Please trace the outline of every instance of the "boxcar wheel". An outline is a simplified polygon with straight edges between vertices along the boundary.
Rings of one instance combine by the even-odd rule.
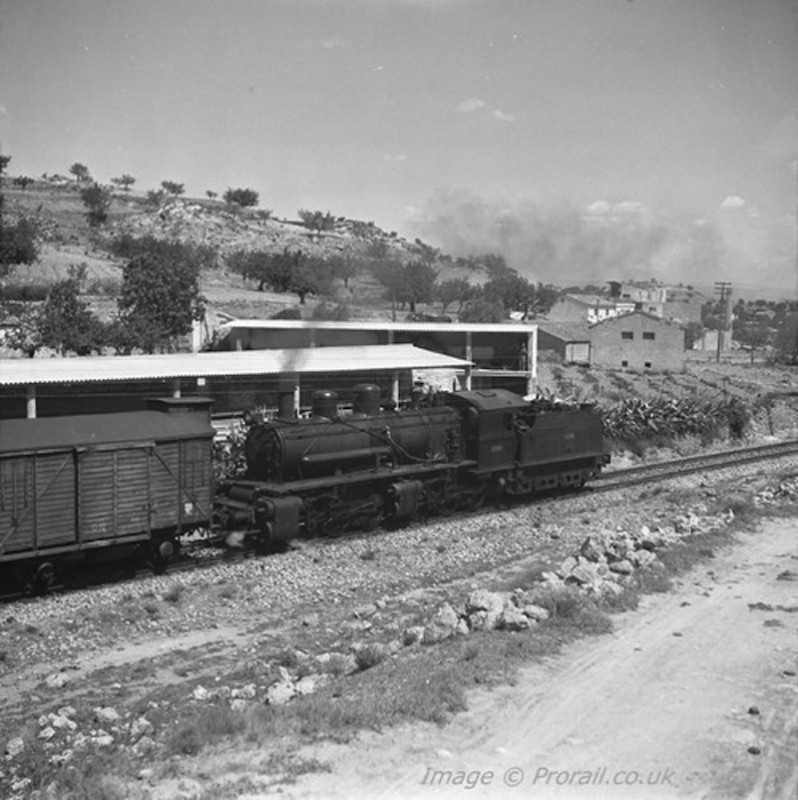
[[[32,596],[46,595],[55,590],[57,586],[55,566],[50,562],[45,562],[38,565],[29,578],[25,585],[24,589],[25,595]]]
[[[176,543],[172,538],[162,540],[159,542],[153,542],[150,547],[151,553],[151,568],[155,574],[162,574],[166,572],[173,557],[178,549]]]

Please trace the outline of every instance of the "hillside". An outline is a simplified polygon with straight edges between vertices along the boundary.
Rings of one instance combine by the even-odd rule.
[[[295,295],[261,291],[226,268],[226,256],[239,249],[280,253],[287,248],[323,258],[339,255],[364,256],[370,244],[382,241],[401,262],[412,258],[415,244],[393,232],[387,233],[373,224],[339,218],[333,230],[319,234],[305,228],[300,221],[271,218],[268,211],[255,208],[231,208],[219,200],[172,198],[155,207],[139,194],[115,194],[107,223],[97,230],[89,227],[76,184],[54,185],[39,180],[24,191],[5,185],[7,218],[23,215],[35,217],[43,233],[39,263],[14,268],[6,283],[50,284],[67,276],[70,266],[85,266],[84,290],[94,310],[105,316],[115,309],[114,296],[120,287],[122,260],[111,257],[103,243],[119,235],[150,236],[215,248],[218,254],[217,268],[202,275],[202,290],[209,302],[211,325],[216,314],[240,317],[264,318],[298,303]],[[322,301],[348,304],[352,318],[390,318],[390,308],[383,291],[370,276],[359,275],[345,287],[336,283],[332,297],[308,299],[309,310]],[[465,276],[472,282],[482,282],[485,276],[457,265],[445,256],[438,263],[439,280]]]

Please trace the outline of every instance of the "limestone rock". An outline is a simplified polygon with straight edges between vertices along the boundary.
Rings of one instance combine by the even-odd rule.
[[[428,625],[424,627],[423,640],[424,644],[433,644],[449,638],[454,635],[459,619],[458,615],[452,606],[448,603],[444,603],[438,610],[433,618]]]
[[[610,564],[610,570],[621,575],[630,575],[634,569],[632,564],[628,559],[624,559]]]
[[[70,681],[69,676],[63,673],[55,673],[45,678],[45,684],[48,689],[59,689],[64,687]]]
[[[513,605],[508,605],[503,610],[498,620],[497,627],[510,631],[520,631],[530,628],[530,619],[524,614],[522,610]]]
[[[110,724],[119,721],[120,717],[119,713],[113,707],[98,707],[94,709],[95,720],[102,724]]]
[[[11,761],[23,752],[25,746],[24,741],[21,737],[14,737],[7,742],[5,750],[6,755]]]
[[[413,626],[405,629],[403,636],[403,642],[406,647],[417,643],[421,641],[424,635],[424,626]]]
[[[550,615],[549,611],[541,606],[534,604],[526,604],[522,609],[525,616],[536,622],[542,622],[549,619]]]
[[[266,694],[266,702],[270,705],[283,705],[295,696],[296,692],[293,681],[281,679],[268,688]]]

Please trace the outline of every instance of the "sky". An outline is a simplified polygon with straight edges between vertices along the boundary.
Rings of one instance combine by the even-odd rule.
[[[530,279],[567,283],[653,277],[702,284],[724,279],[754,287],[798,288],[798,0],[0,0],[0,151],[11,156],[10,175],[65,174],[79,161],[102,183],[127,172],[139,191],[157,188],[163,179],[183,183],[189,197],[243,186],[260,192],[260,207],[291,219],[301,207],[367,221],[411,239],[417,236],[456,255],[498,252]]]

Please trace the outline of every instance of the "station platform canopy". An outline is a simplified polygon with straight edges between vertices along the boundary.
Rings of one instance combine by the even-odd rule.
[[[177,354],[85,357],[41,359],[0,359],[0,386],[96,381],[133,380],[296,373],[353,372],[377,370],[453,368],[463,369],[470,365],[469,361],[433,352],[408,344],[268,350],[209,352]]]
[[[180,379],[205,379],[217,377],[254,376],[285,376],[298,381],[300,376],[314,374],[383,372],[395,375],[402,371],[448,369],[468,373],[471,361],[434,352],[408,344],[339,347],[319,347],[240,351],[225,351],[173,354],[32,359],[0,359],[0,387],[27,386],[27,416],[36,417],[36,387],[57,384],[94,383],[158,380],[172,380],[173,396],[180,396]]]

